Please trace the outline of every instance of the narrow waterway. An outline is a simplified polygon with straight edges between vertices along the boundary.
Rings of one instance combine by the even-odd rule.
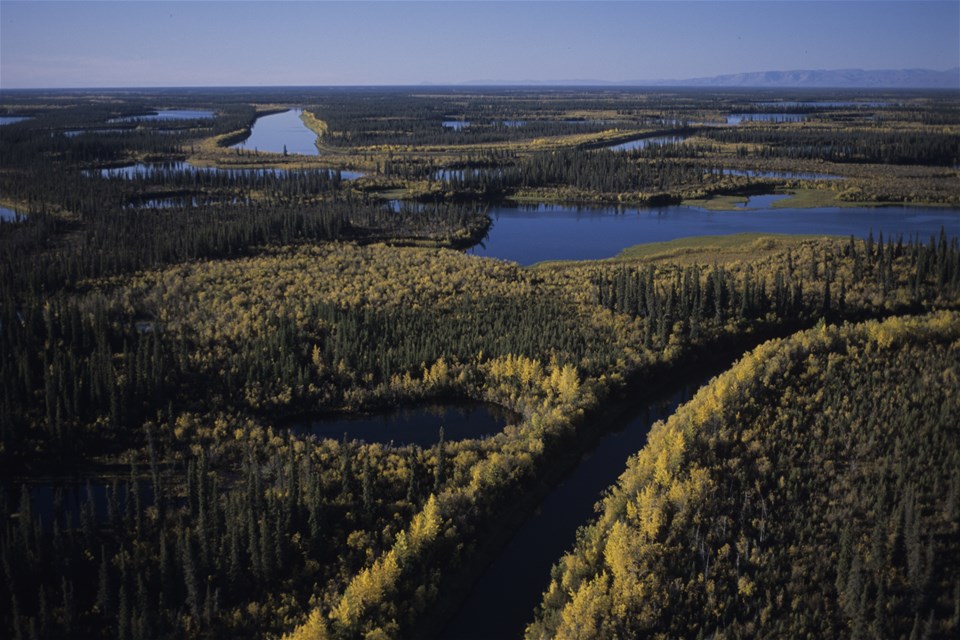
[[[545,498],[534,513],[521,526],[493,562],[478,579],[466,600],[441,633],[444,640],[501,639],[520,638],[549,583],[551,566],[574,544],[578,527],[588,524],[595,516],[594,505],[601,499],[603,491],[617,480],[626,467],[627,460],[645,445],[649,430],[653,423],[670,415],[702,386],[732,363],[732,358],[727,363],[710,365],[692,374],[688,371],[678,375],[675,382],[665,384],[650,398],[642,387],[637,387],[628,401],[636,403],[635,408],[613,425],[610,433],[603,436],[594,449],[586,453],[572,470]]]

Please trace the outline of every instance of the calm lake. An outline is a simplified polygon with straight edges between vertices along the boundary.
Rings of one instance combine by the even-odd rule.
[[[891,207],[852,208],[772,209],[763,206],[727,211],[712,211],[686,206],[674,206],[639,209],[620,209],[613,207],[585,208],[557,205],[540,205],[532,207],[493,206],[489,212],[494,222],[486,238],[467,252],[477,255],[510,260],[526,265],[548,260],[579,260],[608,258],[633,245],[701,235],[723,235],[748,232],[851,236],[865,238],[870,234],[918,236],[925,241],[944,227],[948,235],[960,235],[960,210],[955,208]]]
[[[367,443],[393,443],[397,445],[413,444],[428,448],[438,441],[440,428],[444,428],[444,440],[451,441],[479,438],[496,434],[509,424],[517,424],[521,418],[509,410],[494,404],[477,402],[402,408],[383,413],[345,416],[293,422],[287,425],[290,430],[301,435],[312,434],[322,438],[340,439],[361,440]]]
[[[177,120],[208,119],[214,117],[214,112],[210,110],[176,109],[171,109],[148,114],[108,119],[107,123],[115,123],[145,121],[164,121]]]
[[[250,136],[240,143],[232,146],[232,148],[304,155],[319,155],[319,150],[316,145],[317,135],[305,125],[301,119],[302,109],[293,109],[285,112],[258,117],[251,130]]]

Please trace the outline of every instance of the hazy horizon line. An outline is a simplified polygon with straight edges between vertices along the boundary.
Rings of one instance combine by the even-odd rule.
[[[593,78],[573,78],[546,80],[525,79],[521,80],[493,79],[479,79],[450,82],[424,81],[416,83],[286,84],[225,84],[221,85],[207,84],[64,86],[34,86],[0,87],[0,91],[120,91],[176,89],[233,89],[328,88],[332,89],[361,88],[416,88],[433,87],[437,88],[518,87],[561,88],[567,87],[652,88],[781,89],[928,89],[951,90],[960,89],[960,65],[944,69],[918,68],[884,69],[839,68],[769,70],[740,72],[678,79],[626,80],[605,80]],[[701,83],[729,78],[766,75],[807,73],[824,74],[844,72],[868,74],[921,73],[947,74],[957,73],[958,86],[905,86],[819,85],[793,86],[762,84],[751,85],[747,84],[726,86],[720,85],[705,85]]]

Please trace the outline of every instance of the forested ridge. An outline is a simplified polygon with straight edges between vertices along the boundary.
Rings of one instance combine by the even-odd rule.
[[[483,206],[505,196],[625,202],[762,191],[797,184],[855,200],[880,185],[893,200],[956,201],[956,170],[939,163],[950,154],[951,102],[906,96],[883,112],[878,127],[922,132],[871,136],[841,188],[822,180],[753,178],[722,173],[732,167],[776,168],[794,160],[713,128],[722,113],[769,109],[742,94],[595,92],[413,93],[401,91],[201,90],[98,96],[3,93],[2,109],[31,119],[0,127],[0,201],[23,215],[0,223],[0,556],[0,626],[9,638],[410,637],[442,625],[483,544],[506,527],[501,517],[558,476],[606,426],[601,418],[632,390],[712,351],[827,322],[955,309],[960,305],[960,245],[955,237],[788,238],[745,237],[737,254],[556,264],[528,268],[455,251],[480,240],[490,223]],[[422,402],[489,401],[514,411],[512,423],[488,438],[458,440],[440,431],[432,447],[324,439],[290,429],[291,420],[374,411]],[[257,115],[305,106],[320,137],[317,158],[229,148],[248,133]],[[907,613],[904,580],[892,575],[856,592],[875,611],[875,593],[890,594],[886,610],[923,629],[951,629],[945,604],[925,598]],[[668,131],[696,137],[623,153],[595,147]],[[803,123],[750,123],[767,131],[768,149],[793,148]],[[157,122],[143,116],[167,108],[209,109],[211,117]],[[910,157],[876,170],[878,144]],[[804,110],[821,124],[838,115],[833,107]],[[796,160],[804,171],[828,162],[815,153]],[[881,108],[863,105],[850,115],[867,120]],[[888,512],[908,509],[891,488]],[[558,629],[548,615],[536,633]],[[367,174],[347,180],[342,171],[359,168]],[[857,575],[867,584],[864,555]]]
[[[960,519],[956,378],[960,361],[958,317],[945,314],[818,328],[763,345],[713,381],[671,417],[653,428],[648,442],[601,503],[597,521],[580,531],[576,547],[555,566],[550,587],[526,637],[885,637],[918,638],[952,637],[960,624],[960,587],[955,570]]]

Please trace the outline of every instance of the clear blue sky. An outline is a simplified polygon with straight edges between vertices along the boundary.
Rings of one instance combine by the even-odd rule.
[[[853,68],[874,69],[928,68],[942,70],[960,65],[960,1],[795,1],[473,2],[143,1],[113,2],[0,0],[0,88],[49,87],[222,86],[261,85],[355,85],[457,83],[484,80],[515,82],[579,80],[626,81],[689,78],[750,71]]]

